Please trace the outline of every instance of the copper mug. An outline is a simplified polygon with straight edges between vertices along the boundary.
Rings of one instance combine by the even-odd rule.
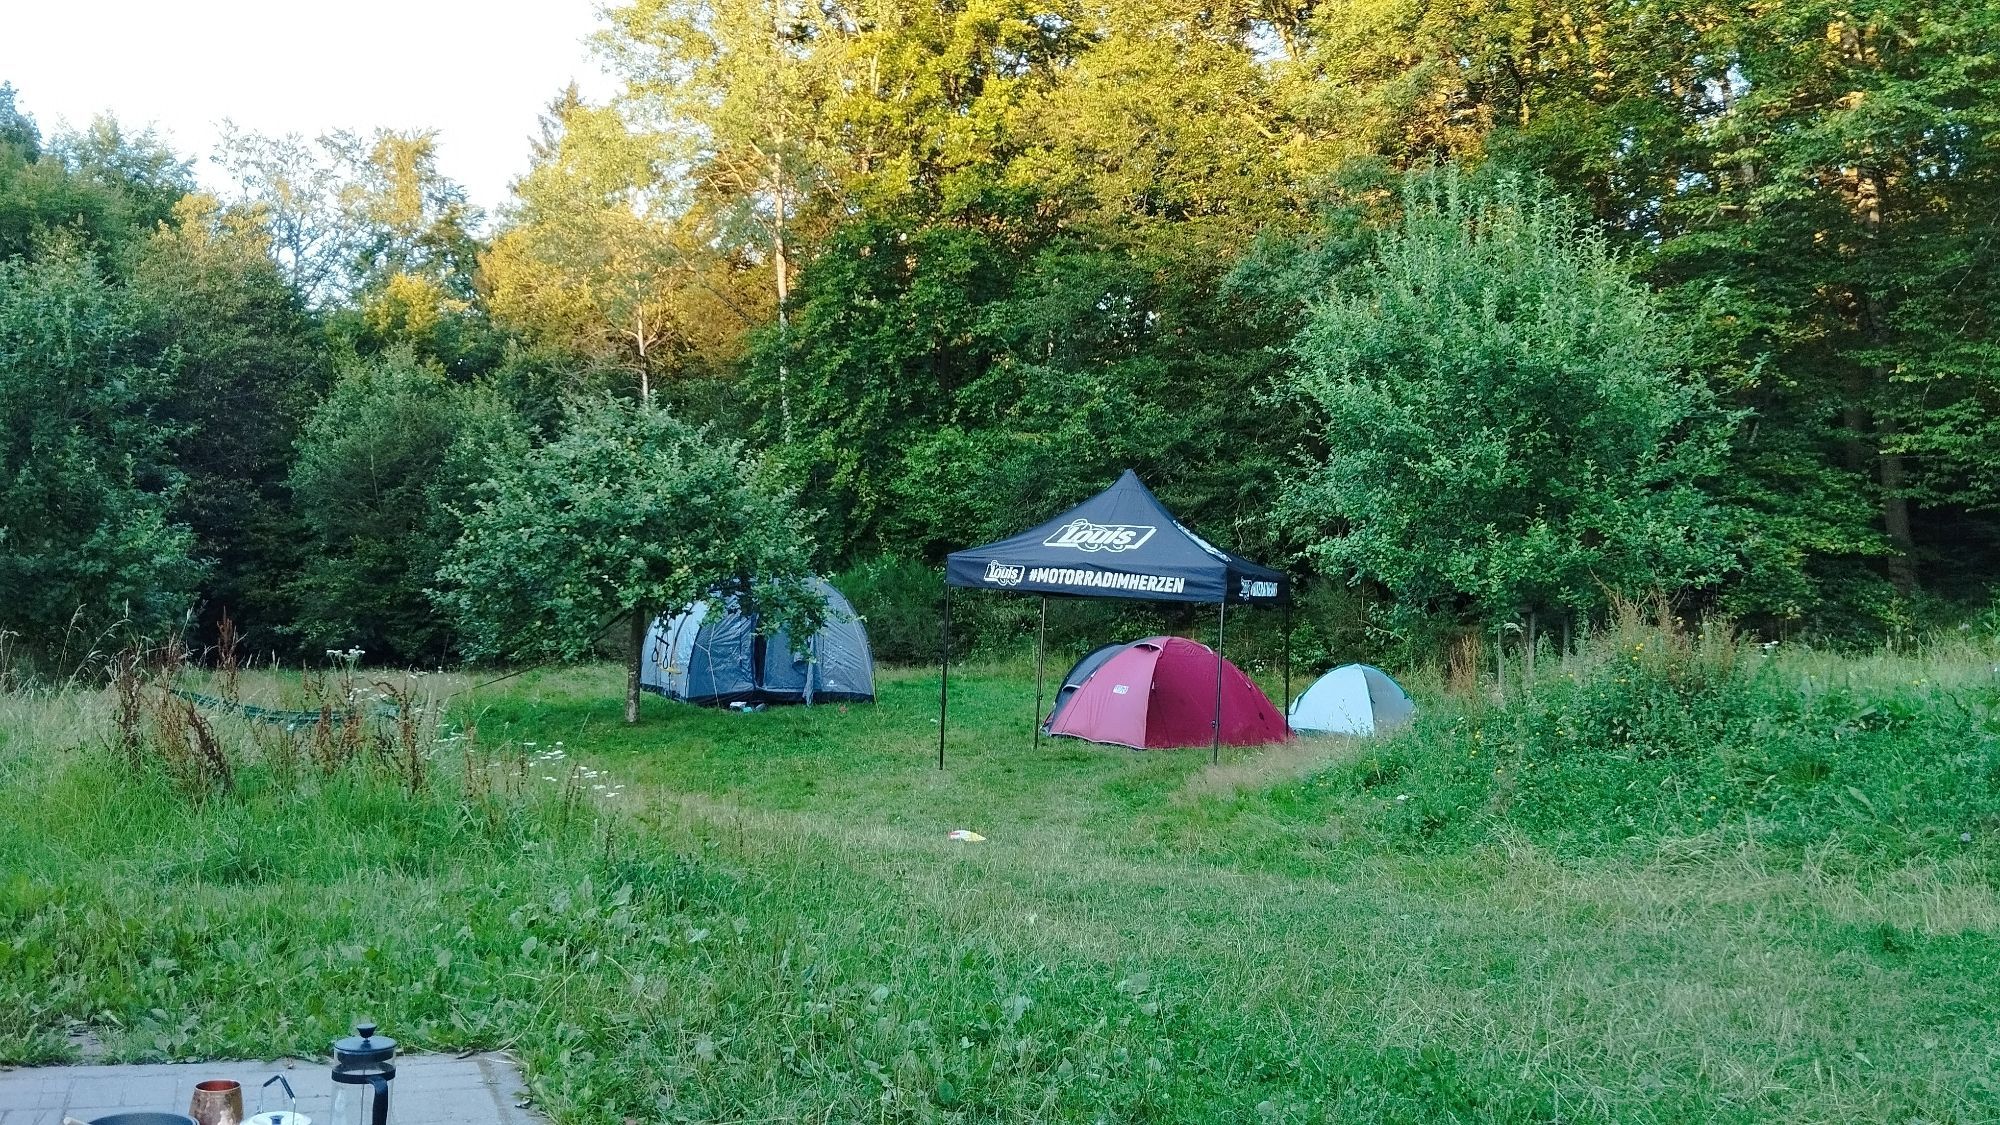
[[[240,1125],[245,1115],[245,1105],[241,1083],[234,1080],[224,1079],[212,1079],[196,1083],[188,1114],[195,1119],[197,1125]]]

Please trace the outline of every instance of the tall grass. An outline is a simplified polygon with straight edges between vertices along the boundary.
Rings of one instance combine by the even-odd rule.
[[[1349,813],[1402,844],[1464,844],[1510,829],[1568,852],[1599,852],[1629,844],[1649,848],[1662,838],[1716,835],[1799,848],[1836,842],[1846,852],[1887,862],[1915,855],[1945,856],[1989,843],[2000,830],[2000,676],[1969,650],[1851,659],[1750,644],[1715,626],[1694,632],[1629,611],[1575,654],[1496,699],[1489,693],[1439,698],[1401,735],[1372,744],[1325,779],[1345,795],[1364,798]]]

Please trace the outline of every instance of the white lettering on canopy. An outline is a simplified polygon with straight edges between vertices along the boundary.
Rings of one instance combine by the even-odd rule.
[[[1078,518],[1063,526],[1043,542],[1045,546],[1077,549],[1088,552],[1102,551],[1119,552],[1139,549],[1153,537],[1156,528],[1148,525],[1098,524],[1083,518]]]
[[[1179,594],[1185,592],[1185,578],[1168,576],[1044,567],[1038,567],[1029,572],[1028,581],[1036,584],[1078,586],[1094,588],[1168,594]]]

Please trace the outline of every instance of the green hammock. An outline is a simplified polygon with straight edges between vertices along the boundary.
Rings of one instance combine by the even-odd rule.
[[[251,720],[283,724],[289,729],[317,725],[324,719],[335,726],[345,723],[350,716],[347,712],[338,710],[312,711],[277,709],[235,702],[197,692],[177,688],[168,690],[175,696],[212,710],[231,711]],[[396,713],[395,709],[378,704],[370,718],[394,718]]]

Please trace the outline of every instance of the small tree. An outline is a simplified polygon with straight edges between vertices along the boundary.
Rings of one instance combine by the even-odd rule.
[[[1568,203],[1539,195],[1513,178],[1476,186],[1448,169],[1412,177],[1400,225],[1381,236],[1373,257],[1339,276],[1294,343],[1296,392],[1316,412],[1326,453],[1283,494],[1283,515],[1310,537],[1308,551],[1322,565],[1387,587],[1404,615],[1440,612],[1495,624],[1524,610],[1588,610],[1609,595],[1698,587],[1713,582],[1730,562],[1716,512],[1698,482],[1717,471],[1726,452],[1730,419],[1685,369],[1679,341],[1650,294]]]
[[[660,408],[602,398],[571,407],[558,438],[520,456],[498,460],[473,509],[462,513],[464,531],[440,572],[439,599],[459,621],[468,655],[525,658],[583,656],[615,615],[629,614],[631,644],[625,721],[637,722],[641,653],[648,623],[660,610],[674,610],[724,589],[750,597],[768,618],[798,637],[811,636],[822,608],[807,583],[810,542],[791,494],[769,482],[740,445],[678,420]]]

